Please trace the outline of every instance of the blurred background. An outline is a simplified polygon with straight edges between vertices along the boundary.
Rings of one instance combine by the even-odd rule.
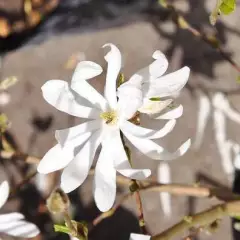
[[[54,130],[76,125],[80,120],[63,113],[59,112],[44,101],[41,95],[41,87],[47,80],[54,79],[71,80],[72,73],[77,63],[82,60],[96,61],[106,69],[102,45],[109,42],[116,44],[121,50],[123,57],[123,72],[127,79],[138,70],[152,62],[152,53],[158,49],[168,56],[170,73],[186,65],[191,68],[190,80],[177,101],[184,105],[184,115],[178,120],[175,129],[159,143],[172,151],[188,138],[193,139],[193,146],[183,157],[169,163],[172,182],[186,184],[202,183],[213,186],[220,186],[238,192],[238,172],[233,163],[239,153],[240,133],[240,104],[239,72],[213,47],[186,29],[179,28],[175,21],[173,11],[164,8],[154,0],[0,0],[0,81],[13,76],[19,81],[9,89],[0,91],[0,104],[1,112],[6,114],[11,125],[4,134],[4,140],[18,153],[11,158],[1,155],[0,164],[0,180],[7,179],[15,191],[14,196],[1,211],[6,212],[16,210],[23,212],[29,220],[34,222],[42,229],[42,235],[37,239],[68,239],[67,235],[54,233],[52,225],[53,218],[49,214],[44,204],[46,198],[59,181],[59,173],[50,174],[46,177],[37,174],[24,188],[17,185],[36,170],[37,163],[26,164],[23,159],[26,154],[41,158],[55,143]],[[221,16],[214,28],[209,22],[209,15],[215,5],[215,0],[176,0],[170,2],[193,28],[208,36],[218,40],[227,57],[240,64],[240,44],[239,7],[230,16]],[[149,233],[155,235],[181,220],[183,216],[205,210],[218,202],[213,199],[200,199],[177,196],[171,196],[170,210],[166,210],[166,202],[162,202],[160,194],[156,192],[142,193],[146,223]],[[128,200],[114,215],[97,226],[90,234],[89,239],[120,240],[128,240],[130,232],[139,232],[134,200]],[[92,175],[80,188],[70,194],[74,219],[92,221],[99,213],[93,200],[92,191]],[[231,220],[225,217],[216,233],[211,236],[203,233],[192,236],[194,240],[210,239],[215,240],[240,239],[238,233],[232,230]],[[147,158],[133,148],[133,158],[136,166],[152,168],[153,179],[160,180],[159,171],[161,163]],[[102,92],[104,84],[104,75],[91,81],[95,88]],[[150,121],[144,118],[143,122],[145,126],[159,128],[159,121]],[[118,187],[118,198],[129,190],[124,187]],[[220,109],[224,120],[220,123],[215,114]],[[232,109],[222,110],[222,98]],[[7,147],[2,143],[2,150]]]

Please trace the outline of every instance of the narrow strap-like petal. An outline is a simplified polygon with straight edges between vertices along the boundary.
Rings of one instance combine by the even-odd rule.
[[[170,119],[176,119],[182,116],[183,112],[183,107],[184,106],[180,105],[179,106],[173,109],[168,111],[169,112],[164,113],[159,116],[156,117],[155,115],[154,119],[161,119],[165,120]]]
[[[103,145],[100,155],[97,162],[95,170],[94,183],[94,198],[97,206],[100,211],[105,212],[109,210],[113,205],[115,200],[116,194],[116,171],[113,164],[113,157],[111,148],[107,145]]]
[[[130,238],[129,240],[150,240],[151,238],[151,236],[147,235],[139,234],[131,233]]]
[[[74,116],[85,118],[94,118],[92,119],[98,118],[101,111],[96,109],[80,105],[76,100],[75,96],[74,95],[71,91],[69,87],[67,82],[60,80],[51,80],[47,82],[42,86],[42,91],[44,99],[50,104],[60,111],[67,113]]]
[[[88,132],[86,133],[81,135],[75,138],[74,140],[70,141],[63,147],[59,144],[56,145],[48,151],[40,162],[37,169],[39,173],[46,174],[59,170],[65,167],[73,160],[76,153],[75,150],[76,146],[80,147],[83,144],[88,140],[92,133]]]
[[[59,143],[63,146],[77,137],[85,133],[90,132],[91,132],[100,128],[102,123],[102,121],[100,120],[92,120],[70,128],[61,130],[56,130],[55,135],[56,138]]]
[[[138,110],[139,111],[143,113],[150,114],[157,114],[164,110],[167,107],[173,102],[173,99],[162,100],[158,101],[152,101],[146,98],[145,97],[143,104]]]
[[[131,86],[129,87],[123,88],[119,88],[118,91],[118,109],[122,118],[127,119],[129,119],[133,117],[134,115],[142,105],[143,99],[142,91],[139,89]]]
[[[103,96],[93,87],[89,84],[86,80],[90,79],[99,75],[103,72],[101,66],[93,62],[87,61],[81,61],[77,66],[72,78],[71,84],[71,88],[75,91],[81,96],[86,99],[93,104],[93,106],[97,108],[105,111],[107,107],[107,102]]]
[[[115,109],[117,104],[116,87],[117,80],[121,67],[121,54],[119,50],[115,45],[111,44],[106,44],[102,47],[109,47],[111,48],[109,52],[106,54],[105,59],[107,61],[108,65],[106,79],[105,89],[104,93],[105,97],[109,104],[112,109]]]
[[[100,144],[101,140],[101,131],[99,130],[94,133],[91,136],[73,160],[63,171],[61,178],[61,188],[67,193],[73,191],[83,183],[87,177],[90,169],[97,149]]]
[[[0,188],[0,208],[5,204],[8,198],[9,194],[9,185],[7,181],[5,181],[1,183]]]
[[[148,139],[138,138],[125,132],[124,133],[124,134],[133,145],[141,152],[150,158],[156,160],[172,160],[184,155],[189,148],[191,144],[191,140],[189,139],[178,148],[176,152],[172,153],[169,152],[162,147],[157,144],[151,140]]]
[[[40,162],[38,166],[37,171],[42,174],[47,174],[61,169],[67,166],[69,163],[74,157],[74,151],[72,147],[70,147],[62,148],[60,144],[57,144],[48,151],[44,156]]]
[[[32,238],[36,236],[40,233],[39,230],[36,225],[23,220],[18,220],[20,221],[13,221],[5,223],[1,223],[0,226],[0,232],[2,232],[8,235],[10,235],[15,237],[28,238]]]
[[[149,169],[133,169],[131,166],[127,156],[120,136],[120,132],[119,131],[114,134],[110,140],[107,145],[112,155],[112,161],[113,159],[115,169],[121,174],[126,177],[131,178],[129,179],[143,180],[147,178],[151,175],[151,170]]]
[[[136,137],[148,139],[156,139],[161,138],[165,136],[172,131],[176,123],[176,121],[177,120],[173,119],[167,122],[162,129],[158,130],[148,129],[149,128],[144,128],[140,126],[135,125],[128,121],[124,121],[121,126],[121,128],[123,131],[128,133]]]
[[[72,78],[72,81],[77,82],[77,81],[79,82],[91,79],[101,74],[102,72],[103,71],[101,66],[94,62],[88,61],[82,61],[80,62],[79,62],[76,68]]]
[[[156,60],[148,66],[142,69],[132,76],[127,82],[123,84],[132,84],[136,86],[139,86],[139,83],[146,82],[150,82],[148,81],[153,80],[162,76],[166,71],[168,67],[168,62],[164,54],[158,50],[153,53],[153,58]]]
[[[0,224],[5,223],[7,223],[20,220],[24,219],[24,218],[23,214],[15,212],[14,213],[2,214],[0,216]]]
[[[173,95],[180,91],[185,85],[187,82],[189,77],[190,71],[191,70],[187,67],[183,67],[183,68],[175,72],[166,75],[156,79],[148,82],[144,82],[143,86],[144,96],[149,98],[154,97],[164,97]]]

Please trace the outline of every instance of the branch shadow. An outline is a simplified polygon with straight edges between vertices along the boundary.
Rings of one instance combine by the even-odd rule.
[[[155,1],[152,1],[147,12],[149,15],[149,21],[152,25],[153,29],[158,33],[160,37],[166,39],[168,42],[168,48],[164,51],[170,61],[178,59],[180,66],[189,66],[193,75],[198,75],[215,85],[214,80],[216,79],[215,66],[221,62],[225,61],[218,52],[206,43],[186,30],[180,29],[177,25],[175,17],[172,14],[171,10],[167,10],[157,6]],[[211,26],[209,22],[209,12],[205,6],[207,1],[202,1],[188,0],[189,10],[186,12],[179,11],[182,16],[196,29],[208,35],[217,37],[217,38],[224,47],[227,43],[227,33],[231,33],[237,36],[240,36],[240,32],[236,29],[229,27],[219,20],[216,25],[216,29]],[[191,84],[190,91],[195,90],[202,78],[195,77],[187,85]],[[163,25],[171,19],[174,23],[174,30],[170,31]],[[233,52],[226,52],[228,56],[232,56]]]

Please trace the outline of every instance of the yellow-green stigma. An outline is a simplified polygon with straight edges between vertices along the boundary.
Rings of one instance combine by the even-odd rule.
[[[109,112],[104,112],[100,114],[100,118],[101,118],[106,122],[104,123],[109,124],[114,125],[117,121],[118,118],[117,113],[116,111],[107,111]]]

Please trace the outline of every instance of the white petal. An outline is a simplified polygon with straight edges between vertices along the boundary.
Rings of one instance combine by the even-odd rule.
[[[70,192],[74,190],[82,184],[88,175],[89,169],[90,169],[97,149],[99,145],[101,140],[100,135],[101,137],[101,131],[99,130],[94,133],[91,136],[88,140],[84,145],[80,151],[71,162],[64,170],[61,177],[61,187],[66,193]]]
[[[151,175],[151,170],[149,169],[132,169],[131,165],[130,164],[120,136],[120,132],[119,131],[115,133],[115,134],[107,144],[107,147],[111,150],[112,158],[113,162],[114,160],[114,166],[115,168],[118,172],[126,177],[131,178],[129,179],[143,180],[147,178]]]
[[[61,169],[65,167],[73,160],[74,156],[74,150],[75,146],[71,144],[69,144],[63,147],[59,144],[57,144],[46,153],[43,158],[40,162],[38,166],[37,171],[42,174],[47,174]],[[90,132],[89,135],[84,135],[85,138],[84,139],[85,141],[89,138]]]
[[[203,93],[201,93],[199,97],[199,101],[198,118],[196,134],[196,137],[194,145],[195,149],[199,149],[200,145],[201,146],[207,123],[209,119],[211,112],[210,113],[211,107],[211,106],[209,98]]]
[[[0,208],[5,204],[8,198],[9,194],[9,185],[7,181],[5,181],[1,183],[0,188]]]
[[[72,78],[71,84],[71,88],[75,91],[81,96],[88,100],[89,101],[97,108],[104,110],[106,110],[107,104],[107,103],[104,97],[94,88],[85,80],[87,80],[99,75],[103,72],[101,66],[93,62],[87,61],[81,61],[77,66]]]
[[[123,88],[118,88],[118,98],[119,96],[118,103],[118,109],[120,112],[120,114],[123,118],[128,119],[132,118],[137,111],[142,105],[143,100],[142,91],[139,89],[132,86],[126,86]]]
[[[145,180],[147,178],[151,175],[151,170],[149,169],[132,169],[131,166],[127,169],[128,168],[124,169],[120,169],[116,168],[117,171],[124,176],[130,179],[141,180]]]
[[[47,152],[39,164],[37,169],[39,173],[46,174],[59,170],[65,167],[72,161],[74,157],[77,153],[77,151],[81,146],[83,144],[88,140],[91,135],[91,132],[87,132],[74,138],[70,140],[63,146],[62,147],[60,143],[56,145]]]
[[[179,107],[174,108],[174,109],[167,112],[157,117],[153,117],[156,119],[176,119],[182,116],[183,112],[183,106],[181,105],[177,106]]]
[[[14,221],[0,224],[0,232],[4,232],[6,234],[16,237],[28,238],[32,238],[36,236],[40,233],[39,230],[36,225],[23,220],[19,220],[21,221]]]
[[[147,82],[146,81],[143,85],[144,96],[148,98],[155,97],[164,97],[173,95],[180,91],[185,85],[187,82],[189,77],[190,71],[191,70],[187,67],[183,67],[183,68],[175,72],[166,75],[157,79]]]
[[[170,169],[169,165],[166,163],[160,163],[158,167],[158,174],[157,178],[159,183],[165,184],[169,184],[171,182]],[[163,212],[165,216],[170,217],[172,212],[171,203],[171,196],[170,194],[166,192],[161,192],[163,193],[159,193],[160,199],[162,206]]]
[[[152,57],[156,60],[148,66],[142,69],[132,76],[126,84],[132,84],[136,86],[139,86],[139,83],[143,82],[147,82],[154,79],[158,78],[164,74],[168,67],[168,61],[165,56],[164,54],[159,51],[155,51]]]
[[[131,233],[130,238],[129,240],[150,240],[151,238],[152,237],[148,235],[138,234]]]
[[[69,88],[68,83],[64,81],[58,80],[51,80],[47,82],[42,86],[42,88],[43,96],[46,101],[57,109],[61,111],[65,112],[71,115],[84,118],[97,118],[99,117],[100,111],[99,110],[84,106],[80,105],[76,100],[75,96],[74,95]]]
[[[63,146],[70,141],[71,141],[77,137],[78,137],[83,134],[89,132],[91,132],[100,128],[102,123],[102,121],[100,120],[92,120],[94,121],[89,121],[73,127],[66,129],[61,130],[57,130],[55,133],[55,136],[58,142]]]
[[[75,237],[69,236],[71,240],[79,240],[79,239]]]
[[[3,223],[7,223],[20,220],[24,219],[24,217],[21,213],[13,212],[15,213],[1,214],[0,217],[0,226]]]
[[[155,160],[172,160],[184,155],[189,148],[191,144],[191,140],[189,139],[179,147],[177,151],[173,153],[171,153],[167,151],[163,148],[151,140],[148,139],[138,138],[125,132],[124,133],[124,134],[135,147],[139,149],[140,153],[141,152],[150,158],[154,159]]]
[[[105,59],[108,63],[108,66],[106,78],[105,91],[104,93],[105,97],[109,104],[112,109],[115,109],[117,104],[117,100],[116,91],[117,87],[116,86],[118,75],[120,71],[121,67],[121,54],[119,50],[115,45],[111,44],[106,44],[103,46],[104,48],[109,46],[111,48],[110,50],[105,57]]]
[[[156,139],[161,138],[165,136],[172,131],[176,123],[176,121],[177,120],[173,119],[167,122],[163,128],[159,130],[155,130],[141,127],[131,123],[132,122],[126,121],[124,121],[121,126],[121,129],[126,132],[130,134],[135,136],[135,137],[151,139]]]
[[[0,106],[3,106],[1,107],[5,106],[10,103],[12,97],[11,96],[8,92],[4,91],[3,90],[0,94]]]
[[[103,145],[99,158],[97,162],[95,170],[94,185],[94,198],[97,206],[100,211],[105,212],[109,210],[113,205],[115,200],[116,194],[116,171],[113,165],[113,162],[111,150],[108,145]]]
[[[158,50],[154,52],[152,56],[152,57],[157,60],[153,62],[149,67],[150,73],[153,77],[157,78],[163,75],[166,71],[168,67],[168,61],[166,57],[161,51]]]
[[[143,113],[150,114],[155,114],[159,113],[172,103],[173,100],[171,99],[156,101],[152,101],[146,98],[145,97],[143,105],[138,110]]]
[[[72,81],[80,82],[83,81],[94,78],[95,77],[101,74],[102,72],[103,71],[101,66],[94,62],[88,61],[80,61],[77,66],[73,75]]]
[[[60,144],[57,144],[46,153],[43,158],[40,162],[37,168],[37,171],[42,174],[47,174],[61,169],[67,166],[69,163],[74,157],[74,147],[69,147],[69,146],[62,148]]]
[[[37,174],[34,180],[35,183],[38,190],[44,195],[48,192],[49,186],[49,179],[47,175],[41,174]]]

